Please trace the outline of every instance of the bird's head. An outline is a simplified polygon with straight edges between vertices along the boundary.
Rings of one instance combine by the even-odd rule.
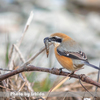
[[[51,34],[50,37],[48,37],[44,38],[44,44],[45,42],[46,41],[54,43],[55,47],[60,45],[61,43],[70,39],[72,39],[70,37],[65,34],[61,33],[53,33],[55,34]]]
[[[72,39],[70,37],[65,34],[61,33],[53,33],[55,34],[51,34],[50,37],[48,37],[44,38],[44,41],[47,53],[49,50],[49,46],[48,43],[50,43],[50,42],[54,44],[55,47],[58,47],[61,43],[70,39]],[[47,54],[48,57],[48,53]]]

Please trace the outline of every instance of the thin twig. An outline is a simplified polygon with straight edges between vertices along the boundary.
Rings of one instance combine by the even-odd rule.
[[[26,23],[26,24],[22,33],[22,36],[18,42],[18,43],[15,44],[19,47],[22,42],[26,32],[28,29],[31,22],[33,18],[33,14],[34,15],[32,11],[31,11],[30,15]]]
[[[14,71],[12,70],[0,68],[0,70],[5,71]]]
[[[99,82],[99,80],[100,70],[98,71],[97,82]],[[97,92],[97,88],[99,87],[96,86],[95,92]],[[100,69],[100,65],[99,63],[99,67]]]
[[[22,66],[30,64],[35,58],[45,50],[45,47],[44,47],[42,48],[41,49],[41,50],[31,57],[27,62],[22,65]],[[53,45],[51,44],[53,43],[49,44],[49,46]]]
[[[11,71],[13,68],[13,64],[14,56],[15,52],[14,45],[12,45],[11,50],[9,57],[10,57],[8,65],[8,67]]]
[[[17,52],[18,53],[20,58],[23,63],[25,63],[25,60],[22,54],[17,46],[17,45],[14,44],[14,47]]]
[[[17,43],[16,44],[18,48],[21,44],[27,30],[32,20],[33,16],[33,13],[32,10],[26,24],[21,37],[20,40],[19,39]],[[10,55],[9,54],[10,60],[8,66],[11,71],[13,68],[13,59],[14,61],[16,56],[14,55],[16,55],[14,45],[12,45]]]
[[[67,80],[69,79],[69,75],[65,77],[61,80],[60,81],[59,83],[58,83],[48,91],[48,92],[46,97],[43,97],[47,99],[45,100],[47,100],[50,93],[54,91],[59,87]]]
[[[97,82],[99,82],[99,78],[100,70],[98,72],[97,78]],[[97,92],[97,88],[98,88],[96,85],[95,92],[95,96]],[[94,97],[94,100],[96,100],[96,97]],[[100,62],[99,64],[99,69],[100,67]]]
[[[10,51],[9,56],[8,56],[9,58],[10,60],[13,52],[13,45],[12,45]]]
[[[19,93],[21,91],[24,86],[26,82],[24,82],[18,91]]]
[[[79,78],[79,81],[81,85],[85,90],[86,91],[92,95],[94,98],[94,95],[89,92],[84,86],[81,82]]]
[[[10,90],[12,90],[8,88],[1,85],[0,86],[1,87],[5,89]]]

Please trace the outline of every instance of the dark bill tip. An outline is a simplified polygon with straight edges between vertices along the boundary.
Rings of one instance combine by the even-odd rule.
[[[51,42],[49,37],[45,37],[47,38],[44,38],[44,44],[46,41]]]

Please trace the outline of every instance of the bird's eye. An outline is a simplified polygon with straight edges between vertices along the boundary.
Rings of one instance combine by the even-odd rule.
[[[61,43],[62,41],[62,39],[58,39],[55,41]]]
[[[57,42],[61,43],[62,41],[62,39],[58,37],[52,37],[51,40]]]
[[[52,41],[56,41],[56,37],[52,37],[52,39],[51,37]]]

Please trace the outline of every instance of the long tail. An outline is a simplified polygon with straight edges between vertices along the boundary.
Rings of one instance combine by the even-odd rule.
[[[85,64],[96,69],[100,70],[100,68],[96,66],[89,63],[90,62],[85,62]]]

